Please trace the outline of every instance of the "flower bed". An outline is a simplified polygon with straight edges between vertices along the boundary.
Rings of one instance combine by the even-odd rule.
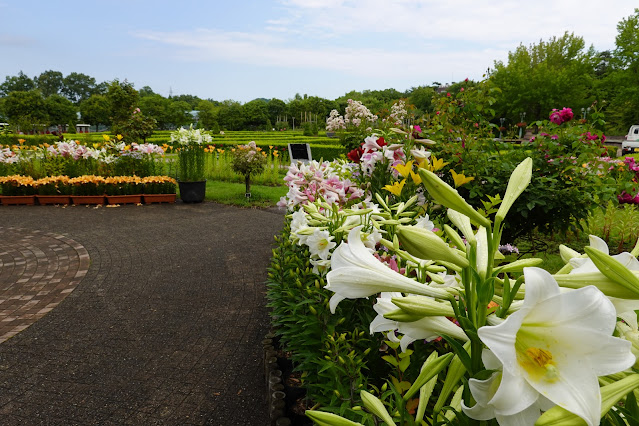
[[[573,181],[596,182],[612,176],[622,165],[591,155],[599,148],[587,134],[583,142],[561,133],[556,144],[551,137],[538,151],[527,147],[503,180],[444,166],[459,164],[441,154],[437,158],[427,149],[433,141],[419,139],[425,133],[413,127],[368,137],[349,157],[354,161],[292,166],[286,178],[290,194],[280,203],[289,209],[286,226],[278,241],[268,273],[268,296],[273,325],[283,351],[300,373],[309,398],[307,416],[318,424],[481,424],[599,424],[603,412],[605,424],[637,424],[639,388],[639,334],[636,311],[639,307],[639,243],[632,251],[610,256],[606,243],[593,235],[583,254],[561,245],[561,256],[566,265],[553,275],[540,268],[541,258],[517,258],[515,248],[502,238],[509,220],[521,220],[522,200],[530,200],[527,190],[541,182],[571,187]],[[553,112],[554,125],[563,125],[572,118],[566,109]],[[481,205],[470,205],[461,194],[469,195],[482,188]],[[600,201],[616,189],[601,188]],[[504,190],[486,192],[488,182]],[[550,152],[558,162],[552,165],[544,156]],[[467,156],[463,165],[469,167],[473,157]],[[550,166],[556,180],[548,181]],[[460,149],[455,141],[447,148]]]

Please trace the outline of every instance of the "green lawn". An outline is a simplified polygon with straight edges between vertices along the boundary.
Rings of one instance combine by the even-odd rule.
[[[274,186],[251,185],[251,199],[245,198],[245,185],[243,184],[208,180],[207,183],[205,200],[219,203],[244,207],[270,207],[275,206],[282,196],[286,195],[288,189],[285,185],[279,186]]]

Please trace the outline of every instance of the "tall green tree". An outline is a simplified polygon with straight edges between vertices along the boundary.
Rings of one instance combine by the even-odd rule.
[[[66,125],[70,123],[77,123],[77,108],[71,101],[59,94],[53,94],[45,99],[45,108],[48,116],[47,123],[49,125]]]
[[[220,104],[218,112],[218,122],[221,128],[227,130],[242,130],[244,125],[244,116],[242,112],[242,106],[239,102],[231,100],[225,100]]]
[[[78,104],[82,101],[89,98],[94,92],[96,88],[96,81],[93,77],[80,73],[72,72],[63,79],[64,86],[60,92],[75,104]]]
[[[622,20],[617,26],[616,47],[613,53],[613,63],[617,68],[609,74],[607,81],[610,92],[610,106],[607,111],[607,117],[611,121],[610,126],[617,132],[625,132],[633,124],[639,124],[639,9],[635,9],[634,14]]]
[[[527,120],[547,119],[550,111],[554,108],[570,107],[574,109],[589,106],[593,100],[592,86],[596,53],[593,48],[586,49],[583,38],[566,32],[562,37],[553,37],[547,41],[541,41],[528,47],[521,45],[513,52],[509,52],[507,64],[497,60],[490,76],[493,85],[502,91],[497,97],[496,112],[498,117],[506,117],[511,124],[518,122],[520,113],[525,112]]]
[[[267,102],[261,99],[256,99],[243,105],[242,110],[244,117],[244,126],[251,130],[264,130],[267,124],[270,120],[268,116]]]
[[[32,90],[30,91],[11,91],[5,100],[4,110],[10,124],[15,125],[25,132],[44,127],[47,123],[48,119],[44,97],[39,90]]]
[[[268,102],[267,107],[269,118],[272,124],[274,124],[278,121],[278,117],[282,122],[284,119],[287,114],[287,106],[285,102],[277,98],[273,98]]]
[[[0,96],[6,96],[15,91],[27,92],[32,90],[36,88],[35,82],[21,71],[20,71],[17,76],[7,76],[2,84],[0,84]]]
[[[56,95],[60,94],[64,86],[64,78],[62,73],[58,71],[49,70],[40,74],[35,80],[36,85],[38,89],[42,92],[43,96],[46,98],[52,95]]]
[[[110,120],[113,126],[128,121],[132,115],[133,111],[139,103],[139,93],[134,89],[133,85],[126,80],[122,82],[116,79],[110,83],[106,96],[110,107]]]
[[[85,123],[93,125],[97,128],[101,125],[110,125],[111,121],[110,117],[111,115],[111,105],[106,95],[98,94],[94,94],[88,99],[84,101],[80,104],[80,111],[82,119]]]
[[[219,125],[217,119],[217,115],[218,107],[212,102],[207,100],[203,100],[198,103],[197,107],[200,127],[209,130],[219,131]]]

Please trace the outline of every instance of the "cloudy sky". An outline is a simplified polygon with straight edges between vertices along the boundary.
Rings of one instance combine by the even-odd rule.
[[[258,97],[288,99],[299,93],[334,99],[352,90],[395,88],[402,91],[417,86],[458,81],[468,78],[478,80],[496,60],[506,61],[508,53],[521,43],[527,45],[572,31],[599,51],[614,48],[617,24],[639,6],[635,0],[538,0],[534,2],[510,0],[212,0],[153,0],[0,0],[0,81],[21,71],[32,77],[46,70],[87,73],[99,82],[116,79],[132,81],[137,89],[146,86],[163,95],[191,94],[217,100],[232,99],[245,102]]]

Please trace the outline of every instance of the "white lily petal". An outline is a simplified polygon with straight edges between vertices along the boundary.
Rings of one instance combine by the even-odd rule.
[[[337,293],[335,293],[330,299],[329,304],[330,310],[332,314],[334,314],[336,310],[337,305],[343,300],[346,298]]]
[[[578,362],[574,364],[567,363],[559,368],[560,372],[558,380],[552,383],[542,380],[532,383],[532,386],[543,395],[557,405],[567,410],[580,417],[590,426],[598,425],[601,413],[601,395],[597,378],[595,375],[583,374],[583,365]]]
[[[396,330],[398,326],[398,322],[387,319],[380,315],[377,315],[370,324],[370,333],[372,334],[376,332],[381,332],[393,330]]]
[[[409,335],[404,335],[400,340],[400,347],[402,352],[405,352],[410,344],[418,339]]]
[[[537,401],[539,394],[522,376],[510,374],[507,370],[503,370],[502,377],[500,385],[490,402],[497,412],[504,415],[514,415],[528,408]]]
[[[534,425],[537,420],[541,415],[541,411],[538,405],[534,404],[522,411],[513,415],[507,415],[497,414],[496,418],[500,426],[527,426]]]
[[[502,364],[498,359],[491,351],[487,349],[483,349],[482,354],[482,361],[485,367],[490,370],[498,370],[502,368]]]
[[[444,290],[431,287],[426,284],[421,284],[409,278],[394,271],[382,263],[370,253],[361,240],[360,227],[357,227],[350,231],[347,244],[343,243],[335,249],[331,258],[331,270],[327,275],[327,283],[326,288],[338,294],[343,298],[359,298],[368,297],[377,293],[391,291],[416,294],[442,298],[447,298],[448,293]]]
[[[606,242],[602,239],[598,237],[593,235],[589,235],[589,237],[590,247],[591,247],[602,252],[606,254],[609,254],[609,249]]]
[[[463,341],[467,341],[468,338],[461,328],[445,317],[425,317],[418,321],[410,322],[398,322],[399,326],[398,329],[400,333],[419,339],[431,340],[445,334]]]
[[[626,311],[619,314],[618,313],[618,317],[622,319],[625,323],[633,329],[636,330],[639,328],[639,326],[636,312],[633,310],[629,310],[631,311]]]

